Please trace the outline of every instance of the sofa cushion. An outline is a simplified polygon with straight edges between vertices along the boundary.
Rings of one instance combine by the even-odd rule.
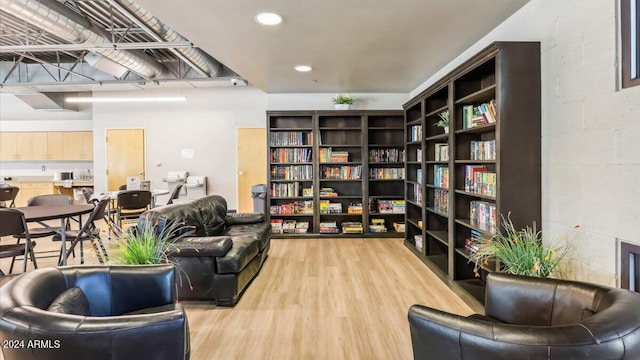
[[[90,316],[90,309],[88,301],[83,291],[77,287],[71,287],[60,294],[48,305],[47,311],[75,315]]]
[[[182,235],[187,231],[196,236],[206,236],[206,232],[203,220],[199,208],[195,207],[190,204],[172,204],[152,209],[147,211],[139,218],[137,226],[140,230],[144,229],[146,223],[150,223],[155,226],[158,233],[171,224],[176,223],[180,230],[180,233],[174,235]]]
[[[215,236],[213,237],[196,237],[186,238],[180,241],[170,244],[168,248],[168,256],[191,257],[220,257],[225,256],[232,247],[233,243],[230,237],[226,236]]]
[[[259,244],[253,237],[249,236],[232,237],[233,244],[231,249],[227,252],[226,256],[222,257],[216,258],[217,263],[217,272],[222,274],[231,273],[238,273],[259,253]]]
[[[239,225],[230,226],[226,228],[223,234],[229,236],[234,237],[238,237],[249,236],[258,241],[259,243],[259,250],[262,251],[265,247],[269,241],[270,237],[271,229],[271,224],[267,222],[260,223]]]
[[[227,209],[227,204],[225,199],[218,195],[212,195],[194,200],[191,204],[200,211],[200,215],[205,232],[204,236],[210,236],[221,235],[224,230],[225,224],[225,220]],[[204,235],[197,234],[197,236],[202,236]]]
[[[265,215],[261,213],[232,213],[226,215],[225,221],[227,226],[231,226],[241,224],[251,224],[263,222],[265,221]]]

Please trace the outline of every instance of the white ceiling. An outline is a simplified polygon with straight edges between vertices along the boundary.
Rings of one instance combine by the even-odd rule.
[[[271,0],[191,0],[178,2],[171,0],[137,0],[139,4],[255,86],[268,93],[331,92],[410,92],[530,0]],[[254,21],[255,14],[263,11],[277,12],[284,17],[283,23],[275,27],[263,27]],[[297,64],[311,65],[314,70],[308,73],[298,73],[292,69]]]

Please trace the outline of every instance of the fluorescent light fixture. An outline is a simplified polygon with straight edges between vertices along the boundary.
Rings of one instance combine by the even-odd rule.
[[[129,102],[182,102],[186,101],[186,96],[175,96],[173,97],[100,97],[96,98],[92,97],[70,97],[65,99],[66,102],[75,103],[106,103]]]
[[[307,65],[298,65],[294,67],[295,70],[301,72],[308,72],[312,70],[312,67]]]
[[[282,18],[279,14],[267,12],[263,12],[256,15],[255,20],[259,23],[263,25],[271,26],[276,25],[282,23]]]

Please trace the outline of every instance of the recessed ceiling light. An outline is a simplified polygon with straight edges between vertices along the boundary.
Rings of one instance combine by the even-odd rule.
[[[307,65],[298,65],[294,67],[295,70],[301,72],[308,72],[312,70],[312,67]]]
[[[282,18],[279,14],[267,12],[263,12],[256,15],[255,20],[259,23],[263,25],[270,25],[268,26],[276,25],[280,24],[282,22]]]

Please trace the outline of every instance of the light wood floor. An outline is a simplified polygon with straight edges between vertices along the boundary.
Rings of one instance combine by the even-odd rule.
[[[404,246],[401,239],[274,239],[267,259],[260,273],[247,290],[237,305],[232,308],[219,308],[204,302],[184,302],[191,330],[192,360],[226,359],[413,359],[406,311],[413,304],[418,303],[465,316],[473,312],[465,304]],[[59,249],[59,244],[40,239],[37,248]],[[54,266],[56,259],[41,259],[39,266]],[[0,265],[6,272],[8,262],[3,260]],[[79,263],[78,258],[71,258],[69,264]],[[87,263],[95,263],[96,259],[88,256]]]

